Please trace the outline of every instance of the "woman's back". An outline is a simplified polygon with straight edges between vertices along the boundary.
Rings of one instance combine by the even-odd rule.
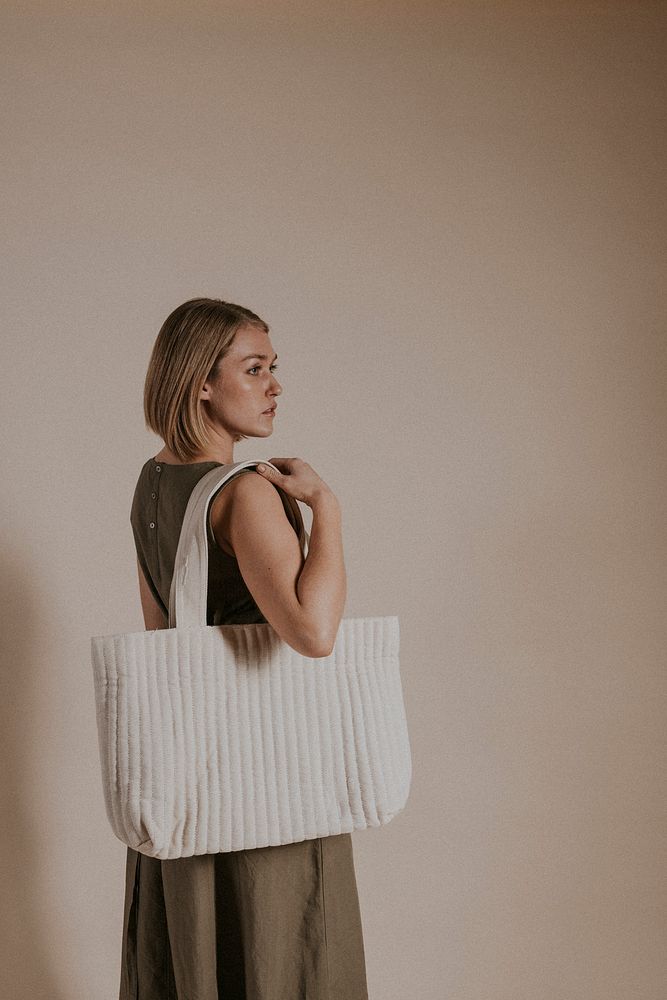
[[[168,620],[169,595],[182,523],[191,493],[199,479],[215,467],[222,467],[223,463],[212,461],[187,464],[170,464],[151,458],[143,465],[137,481],[131,506],[130,518],[138,560],[154,598]],[[240,572],[237,560],[218,545],[210,525],[210,504],[207,528],[209,545],[207,625],[247,624],[264,623],[266,619],[257,605]],[[298,535],[298,525],[290,505],[281,495],[285,512]],[[253,472],[253,469],[242,469],[237,475]]]

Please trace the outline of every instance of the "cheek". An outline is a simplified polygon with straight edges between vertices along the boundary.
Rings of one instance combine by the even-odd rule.
[[[249,379],[238,378],[238,379],[229,379],[221,390],[221,399],[229,401],[236,400],[243,398],[253,389]]]

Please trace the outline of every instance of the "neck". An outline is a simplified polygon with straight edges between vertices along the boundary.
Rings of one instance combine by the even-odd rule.
[[[229,464],[233,463],[233,455],[225,454],[220,453],[216,454],[209,452],[205,454],[200,454],[185,462],[176,456],[168,447],[164,446],[161,450],[155,457],[156,460],[171,464],[177,465],[192,464],[208,462],[218,462],[222,464]]]

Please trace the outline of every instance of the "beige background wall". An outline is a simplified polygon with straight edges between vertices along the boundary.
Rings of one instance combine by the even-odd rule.
[[[118,986],[125,851],[106,824],[98,766],[88,637],[142,628],[128,507],[140,465],[162,445],[142,427],[141,392],[150,348],[166,314],[187,297],[211,294],[250,306],[271,324],[284,391],[273,437],[238,447],[236,458],[300,455],[331,484],[343,502],[350,615],[399,614],[404,688],[412,739],[414,778],[407,809],[386,828],[354,834],[371,1000],[660,1000],[664,997],[665,871],[665,427],[665,5],[639,2],[412,3],[35,3],[3,7],[4,227],[1,783],[2,906],[0,995],[18,1000],[116,1000]]]

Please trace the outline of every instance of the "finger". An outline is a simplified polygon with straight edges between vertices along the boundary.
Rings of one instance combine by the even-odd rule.
[[[260,464],[255,467],[257,472],[266,478],[272,479],[271,478],[275,479],[282,478],[282,474],[269,466],[264,464]]]

